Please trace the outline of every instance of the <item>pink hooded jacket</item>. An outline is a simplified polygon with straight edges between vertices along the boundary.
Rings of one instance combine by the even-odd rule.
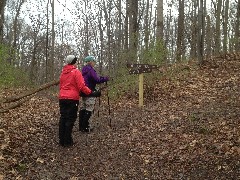
[[[83,92],[85,94],[89,95],[91,92],[91,90],[86,86],[82,75],[80,71],[73,65],[72,65],[69,64],[64,66],[62,72],[60,76],[60,86],[59,99],[64,99],[79,100],[79,96],[80,92]]]

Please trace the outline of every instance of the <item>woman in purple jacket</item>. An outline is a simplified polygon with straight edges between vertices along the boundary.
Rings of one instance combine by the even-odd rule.
[[[85,81],[86,86],[93,91],[96,91],[96,84],[107,82],[109,79],[108,77],[98,76],[94,68],[95,62],[96,64],[96,58],[95,60],[94,56],[88,56],[83,60],[87,63],[86,64],[82,69],[82,74]],[[96,100],[96,97],[86,96],[85,98],[83,95],[82,100],[82,108],[79,113],[79,130],[82,132],[89,132],[93,130],[89,125],[89,120],[91,116],[94,109],[95,104]]]

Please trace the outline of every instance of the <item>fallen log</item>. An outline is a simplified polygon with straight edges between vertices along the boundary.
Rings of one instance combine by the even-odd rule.
[[[58,85],[59,84],[59,80],[54,80],[56,81],[52,81],[42,85],[39,87],[29,91],[23,94],[17,95],[18,96],[13,96],[6,98],[2,98],[0,101],[0,103],[6,103],[15,102],[21,99],[36,93],[43,90],[55,85]]]
[[[13,109],[20,106],[25,102],[31,99],[34,95],[35,94],[31,95],[22,99],[15,103],[6,107],[0,109],[0,113],[4,113],[10,111],[8,110]]]

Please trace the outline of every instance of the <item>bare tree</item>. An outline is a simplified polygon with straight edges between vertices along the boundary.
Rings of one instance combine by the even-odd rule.
[[[197,52],[198,58],[198,63],[201,64],[203,63],[204,45],[204,29],[205,31],[204,18],[205,18],[204,15],[205,14],[204,11],[204,4],[207,4],[202,0],[199,1],[198,14],[198,41],[197,39],[198,43],[197,42],[198,46]]]
[[[0,3],[0,45],[2,43],[3,39],[3,32],[4,18],[4,11],[6,3],[7,0],[1,0]]]
[[[126,14],[124,20],[124,49],[126,54],[128,53],[129,49],[129,29],[128,24],[129,24],[130,8],[130,0],[126,0],[126,5],[125,10],[126,8]],[[131,60],[127,58],[127,61]]]
[[[103,1],[103,7],[104,15],[106,23],[106,31],[107,37],[106,46],[107,50],[105,56],[106,54],[106,59],[108,63],[109,71],[109,73],[112,68],[113,68],[111,52],[112,52],[112,49],[111,45],[113,36],[112,30],[111,26],[112,28],[111,10],[112,12],[112,1],[107,1]],[[105,3],[107,2],[107,4]]]
[[[21,1],[15,2],[14,1],[13,6],[14,6],[16,2],[16,6],[14,7],[16,11],[14,16],[12,25],[11,30],[11,34],[12,36],[10,41],[9,42],[9,43],[11,46],[10,54],[11,58],[9,58],[9,62],[10,64],[14,64],[16,60],[16,55],[15,50],[16,52],[18,51],[17,48],[17,39],[19,39],[19,19],[20,13],[22,6],[25,1],[23,0],[19,0]]]
[[[64,10],[71,13],[74,18],[69,18],[65,16],[59,24],[58,19],[58,14],[56,13],[54,18],[54,6],[55,0],[44,0],[28,1],[20,0],[16,1],[10,0],[2,0],[0,6],[1,10],[0,29],[0,39],[3,38],[3,31],[6,35],[4,41],[9,43],[18,61],[14,64],[24,68],[28,74],[30,74],[34,81],[41,81],[40,78],[46,78],[47,82],[60,72],[53,72],[54,68],[60,69],[63,64],[63,58],[67,53],[79,51],[80,55],[86,56],[90,53],[98,57],[99,61],[99,71],[107,72],[103,70],[109,68],[109,73],[118,73],[118,68],[120,69],[126,61],[133,62],[146,62],[154,55],[154,63],[162,59],[159,56],[159,49],[156,42],[162,40],[164,47],[168,48],[168,58],[163,58],[171,62],[174,57],[178,62],[185,58],[197,59],[201,63],[205,55],[211,55],[222,51],[226,52],[229,50],[239,50],[240,46],[239,39],[240,33],[240,0],[233,1],[225,0],[211,1],[213,6],[207,8],[208,16],[206,16],[206,0],[198,0],[188,1],[180,0],[176,1],[172,0],[166,1],[168,6],[166,7],[162,0],[116,0],[118,1],[105,0],[95,1],[91,0],[75,1],[72,9],[67,7],[65,2]],[[38,9],[42,8],[41,15],[42,21],[37,32],[35,28],[40,22],[35,20],[39,18],[30,18],[32,22],[25,22],[21,17],[21,8],[23,3],[37,4]],[[3,3],[13,4],[6,13],[3,27]],[[31,11],[30,6],[27,16],[34,17],[37,15]],[[167,13],[163,15],[163,8],[167,9]],[[59,5],[63,1],[58,1]]]
[[[184,45],[183,47],[184,39],[184,0],[179,0],[179,12],[178,19],[177,36],[177,42],[176,59],[177,61],[181,61],[183,55]]]
[[[240,27],[240,0],[238,0],[237,7],[236,23],[235,32],[235,39],[234,37],[235,41],[235,51],[239,51],[240,49],[240,29],[239,31]]]
[[[85,28],[84,26],[85,32],[84,47],[84,56],[90,55],[89,54],[89,18],[87,14],[89,13],[87,13],[88,5],[88,1],[84,1],[85,17]]]
[[[223,39],[224,37],[223,42],[223,52],[226,53],[227,51],[228,35],[228,26],[229,10],[229,0],[226,0],[225,3],[224,13],[223,20],[223,37],[224,35]]]
[[[30,35],[30,39],[31,38],[33,42],[31,58],[29,69],[30,78],[31,82],[38,82],[37,79],[38,76],[40,76],[40,74],[38,74],[38,70],[41,69],[39,65],[38,66],[37,57],[40,53],[40,49],[39,46],[42,41],[41,36],[40,37],[39,33],[41,29],[42,20],[40,16],[39,14],[37,20],[35,20],[35,28],[34,26]]]
[[[220,29],[221,21],[221,14],[222,0],[217,0],[216,3],[218,3],[214,6],[217,6],[216,11],[216,19],[215,34],[215,54],[220,53],[221,49],[221,27]]]
[[[145,11],[144,26],[144,33],[145,37],[144,39],[145,49],[148,50],[149,42],[150,29],[149,28],[149,20],[150,22],[149,18],[150,19],[149,15],[148,11],[149,13],[149,0],[147,0],[146,8]]]
[[[101,12],[104,12],[100,10],[99,14],[98,15],[98,24],[99,32],[100,38],[99,36],[100,44],[100,48],[99,46],[100,50],[100,58],[99,67],[100,73],[102,72],[103,64],[102,60],[103,58],[104,41],[104,37],[103,32],[104,34],[103,27],[103,22],[102,24],[103,17],[103,13]],[[99,5],[100,7],[100,2]]]
[[[55,13],[55,9],[54,0],[52,0],[51,7],[52,5],[52,34],[51,49],[51,57],[49,61],[50,65],[49,63],[49,80],[53,80],[54,78],[54,65],[55,49],[55,17],[54,19]]]
[[[136,62],[137,60],[138,41],[138,30],[139,26],[138,21],[138,0],[130,0],[130,6],[129,27],[130,27],[129,32],[129,42],[130,54],[129,52],[130,58],[131,60]]]
[[[118,2],[116,6],[117,7],[118,17],[116,25],[115,37],[117,42],[116,43],[116,48],[113,49],[113,54],[115,54],[114,69],[118,66],[121,64],[123,64],[122,61],[125,58],[122,58],[123,49],[124,45],[124,38],[123,27],[122,6],[122,0],[118,0]],[[113,72],[114,74],[116,73],[115,69]],[[119,61],[116,61],[117,60]]]
[[[45,53],[45,60],[46,58],[45,62],[46,66],[45,71],[46,69],[45,74],[45,82],[48,82],[49,78],[49,66],[48,68],[49,64],[49,8],[50,0],[47,0],[47,6],[46,19],[47,17],[46,24],[46,38]]]
[[[172,26],[173,19],[172,10],[172,4],[168,4],[168,6],[169,8],[167,12],[168,12],[166,16],[166,29],[164,35],[165,33],[165,46],[168,50],[169,51],[168,55],[168,59],[172,59],[172,55],[173,49],[172,50],[173,46],[172,44],[173,28],[175,26]]]
[[[206,56],[209,57],[212,55],[213,42],[214,42],[212,34],[213,30],[211,23],[211,18],[208,14],[206,17],[206,32],[208,32],[206,35]]]
[[[163,40],[163,0],[158,0],[157,3],[157,33],[156,31],[157,40],[158,42],[162,42]]]
[[[197,1],[199,0],[194,0],[192,1],[191,16],[191,26],[190,30],[191,28],[190,41],[190,58],[193,59],[197,57],[197,35],[196,37],[197,31],[197,7],[198,3]]]

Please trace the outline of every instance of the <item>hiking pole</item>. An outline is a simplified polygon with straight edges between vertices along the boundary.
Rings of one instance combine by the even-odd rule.
[[[99,102],[98,113],[98,117],[100,117],[100,109],[101,101],[99,96],[99,100],[98,98]]]
[[[98,100],[99,100],[98,112],[96,113],[98,113],[98,117],[100,117],[100,111],[101,101],[100,96]],[[99,90],[101,91],[105,89],[106,87],[107,89],[107,83],[106,86],[100,87]]]
[[[107,101],[108,105],[109,119],[109,125],[111,128],[111,120],[110,113],[111,115],[110,103],[109,92],[107,83],[106,81],[107,93]]]

